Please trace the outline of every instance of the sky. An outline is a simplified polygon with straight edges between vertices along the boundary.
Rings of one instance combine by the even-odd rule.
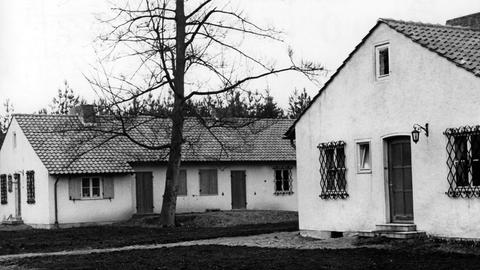
[[[96,18],[111,14],[109,1],[93,0],[0,0],[0,100],[2,104],[7,98],[12,102],[17,113],[32,113],[47,106],[66,80],[76,93],[92,101],[96,96],[85,78],[90,73],[98,58],[93,41],[100,34],[105,33],[105,28]],[[249,19],[262,25],[273,26],[283,32],[284,43],[279,45],[258,44],[258,52],[267,58],[275,60],[279,55],[286,55],[287,47],[291,47],[299,59],[306,59],[320,63],[332,74],[353,49],[375,24],[378,18],[387,18],[443,24],[449,19],[478,12],[480,12],[480,1],[476,0],[365,0],[250,0],[235,1],[227,2],[237,10],[242,10]],[[271,93],[282,107],[286,107],[289,96],[294,89],[306,88],[312,96],[322,87],[297,74],[286,74],[268,78],[248,85],[252,89],[270,89]],[[329,77],[321,77],[323,82]]]

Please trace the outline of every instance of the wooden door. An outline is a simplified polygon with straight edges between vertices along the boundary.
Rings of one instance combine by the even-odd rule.
[[[388,169],[390,206],[391,222],[398,223],[413,223],[413,201],[412,182],[411,159],[410,137],[406,136],[396,137],[388,141]]]
[[[153,213],[153,191],[152,172],[136,172],[136,193],[137,213],[142,214],[149,213]]]
[[[21,185],[20,174],[14,174],[14,178],[15,192],[15,210],[16,218],[20,219],[21,217]]]
[[[246,199],[246,176],[245,171],[231,171],[231,187],[232,205],[232,209],[245,209],[247,204]]]

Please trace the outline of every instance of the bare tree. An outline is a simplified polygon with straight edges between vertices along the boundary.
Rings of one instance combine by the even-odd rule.
[[[281,33],[272,28],[264,28],[249,20],[243,13],[229,8],[230,4],[208,0],[137,0],[113,8],[115,15],[104,22],[111,27],[110,31],[100,37],[104,51],[109,52],[101,57],[101,63],[92,75],[86,76],[96,92],[108,101],[110,113],[123,123],[125,104],[142,96],[151,94],[160,95],[160,91],[171,91],[173,95],[173,106],[167,115],[171,122],[169,133],[170,139],[168,143],[152,145],[130,138],[135,143],[151,150],[168,149],[168,160],[165,189],[161,213],[161,223],[166,226],[173,226],[174,222],[177,196],[176,191],[182,154],[182,146],[186,141],[184,137],[184,125],[189,103],[200,97],[222,94],[236,90],[247,91],[245,87],[248,82],[269,76],[291,71],[299,72],[311,79],[323,68],[318,64],[306,61],[295,64],[292,50],[287,49],[286,56],[290,64],[280,67],[261,58],[257,51],[241,46],[243,41],[252,39],[282,42],[279,37]],[[219,125],[218,121],[207,121],[198,114],[198,121],[210,129]],[[129,71],[120,74],[114,69],[123,64],[129,65]]]
[[[12,115],[14,113],[14,109],[13,105],[8,98],[7,98],[3,104],[4,109],[4,113],[0,114],[0,149],[2,145],[6,134],[6,133],[11,121]]]

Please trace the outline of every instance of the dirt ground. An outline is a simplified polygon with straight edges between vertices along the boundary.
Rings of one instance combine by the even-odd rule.
[[[230,247],[214,245],[207,246],[197,246],[166,248],[151,250],[120,252],[74,256],[48,257],[24,259],[20,261],[11,261],[2,265],[11,269],[28,269],[33,267],[37,269],[270,269],[406,269],[477,269],[480,264],[480,257],[472,255],[442,252],[379,249],[365,248],[331,250],[327,249],[302,250],[296,249],[284,249],[249,247]]]
[[[290,213],[286,213],[282,219],[281,214],[264,213],[267,215],[276,216],[276,223],[262,224],[248,224],[225,227],[215,227],[215,219],[210,220],[213,225],[206,227],[200,227],[195,223],[195,219],[203,214],[192,214],[187,218],[188,225],[171,228],[162,228],[155,224],[144,226],[128,224],[118,225],[86,227],[52,230],[38,230],[34,229],[17,231],[0,231],[0,255],[34,252],[43,252],[93,248],[104,248],[148,244],[157,244],[178,242],[223,237],[242,236],[268,233],[280,231],[293,231],[298,230],[298,221],[283,222],[290,219]],[[218,221],[225,224],[228,222],[223,222],[221,216],[231,217],[228,212],[219,213]],[[199,218],[200,224],[205,225],[205,220],[213,217],[206,212],[207,219]],[[247,213],[238,212],[232,215],[248,216]],[[251,216],[258,216],[259,212],[254,212]]]
[[[293,211],[282,211],[260,210],[236,210],[232,211],[220,211],[200,213],[187,213],[177,214],[176,219],[177,226],[188,227],[227,227],[239,225],[254,224],[261,224],[287,222],[298,222],[298,213]],[[150,227],[158,227],[160,215],[149,215],[147,216],[135,217],[128,221],[119,223],[119,225]]]

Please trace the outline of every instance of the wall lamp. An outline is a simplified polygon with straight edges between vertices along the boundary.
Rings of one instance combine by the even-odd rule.
[[[429,124],[427,123],[426,122],[425,127],[422,127],[422,126],[418,124],[414,124],[413,126],[413,130],[411,133],[412,135],[412,139],[415,144],[418,143],[420,135],[420,132],[423,130],[425,132],[425,136],[428,137],[429,135]]]

